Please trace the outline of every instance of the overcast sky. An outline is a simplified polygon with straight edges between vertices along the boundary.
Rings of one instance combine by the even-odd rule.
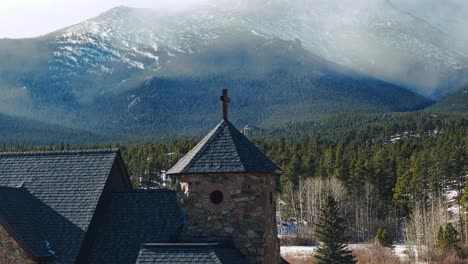
[[[151,8],[171,10],[178,10],[204,4],[211,1],[216,3],[223,2],[229,5],[238,4],[242,2],[250,3],[255,2],[261,5],[270,0],[0,0],[0,39],[5,37],[12,38],[33,37],[45,34],[85,20],[94,17],[111,8],[122,5],[134,7]],[[468,38],[467,22],[468,18],[468,0],[390,0],[395,4],[404,9],[412,12],[436,25],[441,24],[446,32],[454,31],[454,35],[461,35]],[[384,0],[274,0],[286,5],[291,1],[310,5],[311,2],[323,2],[334,1],[339,3],[344,2],[349,2],[357,6],[386,1]]]
[[[12,38],[34,37],[45,34],[96,16],[102,12],[116,6],[124,5],[128,6],[176,10],[190,7],[207,2],[206,0],[0,0],[0,39],[5,37]]]

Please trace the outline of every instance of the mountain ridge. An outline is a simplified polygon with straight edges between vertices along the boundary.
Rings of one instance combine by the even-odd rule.
[[[424,111],[437,112],[460,113],[468,113],[468,83],[458,90],[447,95]]]
[[[461,85],[467,72],[468,59],[450,46],[450,40],[442,37],[442,31],[425,20],[409,12],[397,7],[389,1],[378,1],[370,6],[370,14],[363,13],[361,8],[353,7],[346,1],[337,5],[333,2],[325,3],[319,1],[301,6],[296,0],[286,6],[283,1],[267,1],[268,7],[266,11],[257,7],[262,1],[254,1],[227,7],[220,4],[215,4],[202,8],[170,14],[164,14],[157,10],[141,8],[117,7],[103,13],[99,16],[55,32],[70,37],[70,41],[84,41],[72,38],[77,31],[82,37],[89,33],[96,33],[95,37],[105,36],[108,42],[112,42],[112,31],[121,37],[130,32],[125,41],[132,38],[136,41],[154,43],[141,50],[136,49],[129,57],[136,57],[148,54],[150,59],[158,56],[156,51],[150,50],[155,46],[168,44],[166,48],[174,48],[169,52],[196,52],[196,48],[210,39],[219,37],[223,32],[217,32],[216,28],[238,27],[266,36],[289,40],[300,39],[306,49],[329,61],[349,66],[365,74],[408,87],[419,93],[439,97],[443,95],[445,90],[455,89]],[[332,28],[321,29],[321,15],[327,19],[334,7],[338,16],[343,12],[343,21],[332,16],[336,20]],[[147,67],[143,61],[131,58],[126,61],[136,67]],[[381,69],[382,65],[386,69],[381,72],[374,72]],[[424,86],[431,91],[420,91]],[[348,34],[351,38],[339,39]],[[341,48],[341,41],[348,44]],[[254,11],[259,11],[259,15],[252,15]],[[364,57],[363,50],[369,53]],[[399,76],[396,80],[391,75]],[[137,30],[126,30],[133,27]],[[98,31],[99,24],[103,25]],[[363,32],[358,31],[361,26]],[[348,14],[354,12],[352,17]],[[278,10],[281,5],[285,6]]]
[[[83,144],[89,144],[99,142],[103,142],[103,138],[95,134],[89,132],[81,131],[64,127],[41,122],[34,120],[25,118],[6,115],[0,113],[0,143],[3,147],[10,146],[18,147],[23,146],[43,146],[54,145],[62,143],[78,145]]]
[[[402,87],[382,80],[328,60],[307,50],[301,38],[283,38],[257,30],[251,18],[241,14],[225,18],[220,24],[212,23],[223,15],[211,13],[213,9],[199,10],[193,13],[155,16],[153,10],[117,7],[103,13],[99,16],[35,39],[8,41],[0,41],[0,62],[18,60],[22,63],[0,64],[6,71],[0,73],[0,91],[21,91],[12,102],[17,102],[16,109],[12,106],[6,113],[24,112],[32,118],[101,133],[101,125],[106,122],[106,133],[118,129],[134,133],[137,126],[145,131],[156,129],[158,124],[140,124],[138,115],[143,115],[152,120],[164,120],[164,126],[173,127],[168,133],[179,131],[182,123],[169,117],[177,115],[171,105],[177,104],[177,98],[158,93],[158,88],[147,84],[156,79],[159,87],[163,84],[171,87],[175,90],[166,90],[169,95],[174,91],[187,93],[187,103],[192,104],[208,104],[208,109],[213,109],[216,103],[207,97],[223,86],[236,90],[243,90],[253,98],[260,90],[264,93],[280,94],[285,98],[273,106],[259,118],[254,115],[255,104],[244,105],[246,114],[242,114],[243,120],[268,124],[292,117],[301,120],[331,113],[374,111],[380,112],[420,110],[433,102]],[[137,98],[147,100],[147,110],[134,113]],[[196,121],[206,114],[203,109],[194,108],[188,111]],[[199,131],[206,125],[187,120],[193,127],[194,131]],[[277,100],[273,95],[260,98],[268,102]],[[189,14],[184,19],[178,20],[181,14]],[[194,109],[204,114],[195,116]],[[163,115],[160,117],[150,117],[146,115]],[[400,101],[396,100],[395,94],[400,96]],[[302,99],[300,91],[307,96]],[[167,97],[174,101],[161,100]],[[175,123],[166,123],[171,119]]]

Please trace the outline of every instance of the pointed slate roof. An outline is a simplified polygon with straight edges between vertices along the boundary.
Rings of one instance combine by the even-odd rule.
[[[278,167],[228,121],[223,119],[216,127],[174,166],[166,173],[170,175],[201,173],[258,173],[283,174],[282,170]]]
[[[81,245],[92,219],[116,158],[120,155],[117,149],[106,150],[50,151],[7,153],[0,153],[0,192],[4,195],[14,194],[19,199],[9,202],[4,198],[0,204],[2,217],[22,239],[35,255],[43,256],[47,254],[44,249],[46,239],[55,253],[54,258],[58,263],[74,263],[80,251]],[[31,211],[26,215],[25,206],[31,207]],[[35,225],[28,225],[30,217],[34,220]]]

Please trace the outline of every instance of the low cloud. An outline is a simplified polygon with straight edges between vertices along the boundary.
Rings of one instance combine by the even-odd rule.
[[[209,12],[204,23],[212,26],[240,22],[242,26],[249,27],[258,32],[288,40],[300,39],[304,47],[311,52],[325,58],[369,75],[406,86],[422,94],[429,96],[437,96],[443,90],[454,90],[467,79],[468,73],[468,1],[464,0],[294,0],[195,0],[161,1],[144,0],[94,1],[89,0],[75,1],[42,0],[34,1],[26,0],[20,1],[9,0],[5,3],[18,3],[24,5],[30,3],[54,4],[38,17],[25,13],[30,18],[21,20],[23,24],[10,26],[12,33],[27,31],[28,23],[39,23],[28,27],[40,27],[40,21],[49,21],[50,27],[57,30],[58,24],[53,24],[53,18],[61,18],[60,23],[72,18],[79,22],[75,14],[95,15],[116,5],[125,5],[137,7],[187,12],[184,18],[196,15],[205,15]],[[153,27],[165,27],[168,32],[177,27],[178,19],[167,12],[170,19],[145,22]],[[8,25],[8,17],[0,10],[0,24]],[[53,14],[44,19],[45,12]],[[227,14],[233,14],[234,18],[230,20]],[[81,11],[74,13],[70,9]]]
[[[404,85],[427,96],[435,96],[443,90],[457,89],[459,84],[467,80],[468,50],[468,0],[449,0],[445,1],[433,0],[278,0],[265,1],[243,0],[232,6],[231,1],[217,2],[217,8],[242,10],[259,29],[266,25],[271,28],[271,32],[264,32],[286,39],[300,38],[306,49],[325,58],[379,78]]]

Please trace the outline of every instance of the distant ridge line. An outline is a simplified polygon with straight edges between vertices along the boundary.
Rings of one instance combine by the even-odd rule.
[[[53,155],[74,154],[83,154],[104,153],[116,153],[120,150],[117,148],[109,148],[105,149],[94,149],[72,150],[68,150],[46,151],[26,151],[4,152],[0,152],[0,156],[17,156],[26,155],[24,156],[31,155]]]

